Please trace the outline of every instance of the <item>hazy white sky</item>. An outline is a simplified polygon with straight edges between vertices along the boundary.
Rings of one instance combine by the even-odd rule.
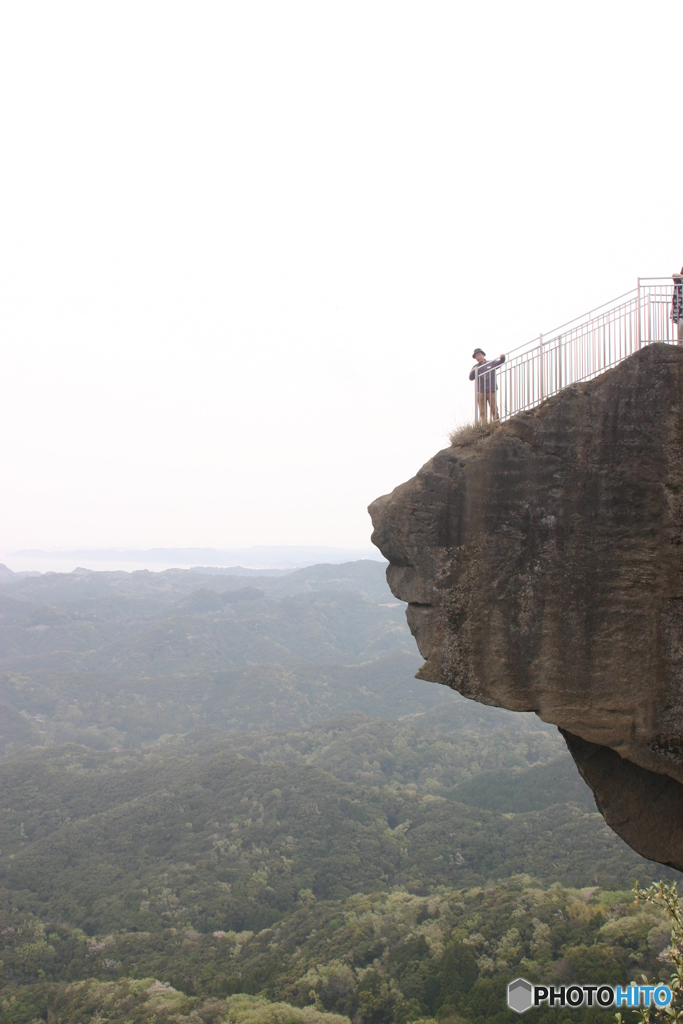
[[[368,502],[410,476],[444,443],[455,421],[470,418],[472,346],[501,352],[635,285],[637,275],[669,274],[683,263],[682,3],[581,3],[338,2],[26,2],[3,5],[0,17],[0,515],[0,553],[23,547],[321,544],[365,547],[369,537]]]

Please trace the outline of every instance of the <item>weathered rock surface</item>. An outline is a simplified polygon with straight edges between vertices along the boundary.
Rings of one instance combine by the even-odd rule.
[[[390,563],[386,576],[396,597],[409,602],[408,621],[425,661],[419,677],[448,685],[477,701],[520,711],[536,711],[543,720],[559,725],[605,819],[631,846],[647,857],[683,869],[683,349],[659,345],[647,348],[592,382],[573,386],[534,411],[517,416],[488,436],[470,436],[439,453],[412,479],[370,505],[375,542]]]

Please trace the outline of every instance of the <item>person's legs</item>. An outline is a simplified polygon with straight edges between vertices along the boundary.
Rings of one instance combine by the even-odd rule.
[[[496,403],[496,396],[495,392],[488,392],[487,395],[490,411],[490,417],[492,422],[498,420],[498,417]]]
[[[486,396],[485,392],[481,391],[478,394],[478,399],[479,417],[480,423],[486,423]]]

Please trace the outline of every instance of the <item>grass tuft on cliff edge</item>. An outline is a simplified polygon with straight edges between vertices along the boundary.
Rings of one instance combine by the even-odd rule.
[[[452,446],[461,446],[475,443],[481,438],[492,434],[496,428],[496,423],[476,424],[471,423],[456,427],[449,434],[449,439]]]

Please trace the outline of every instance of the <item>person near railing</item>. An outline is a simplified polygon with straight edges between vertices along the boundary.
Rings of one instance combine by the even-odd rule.
[[[485,354],[481,348],[475,348],[473,355],[477,365],[473,367],[469,375],[469,379],[475,382],[480,422],[486,422],[486,408],[488,403],[491,422],[495,422],[499,420],[496,402],[496,396],[497,386],[495,372],[496,367],[505,362],[505,355],[501,354],[499,358],[487,362]]]
[[[674,284],[671,314],[671,319],[677,326],[678,345],[683,345],[683,266],[679,274],[675,273],[672,276]]]

